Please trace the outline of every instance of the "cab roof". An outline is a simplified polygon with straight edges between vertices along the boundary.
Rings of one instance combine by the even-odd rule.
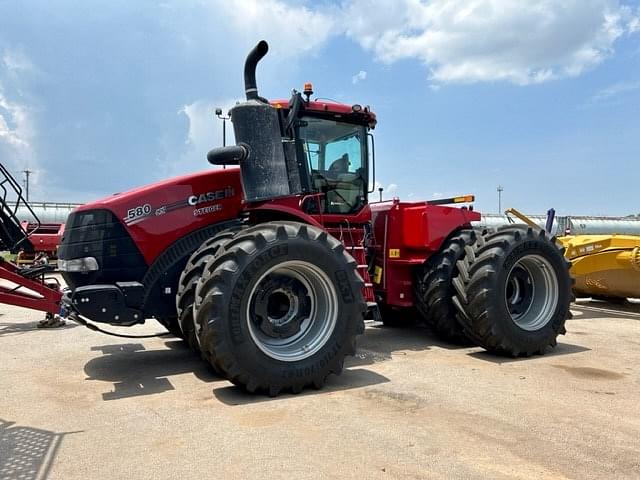
[[[351,105],[335,102],[331,100],[320,100],[316,99],[315,101],[304,102],[304,110],[316,113],[326,114],[335,118],[344,118],[355,123],[364,124],[368,125],[371,129],[375,128],[377,121],[375,113],[371,111],[368,105],[364,107],[358,104]],[[289,100],[278,99],[270,101],[271,105],[276,108],[289,109]]]

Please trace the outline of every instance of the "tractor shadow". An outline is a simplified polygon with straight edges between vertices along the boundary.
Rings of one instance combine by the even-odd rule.
[[[504,364],[535,361],[537,359],[545,359],[590,351],[592,349],[579,345],[564,343],[559,341],[556,347],[552,349],[548,349],[544,355],[533,355],[529,357],[518,357],[516,358],[494,354],[483,350],[469,353],[467,355],[479,360],[496,364]]]
[[[366,329],[366,334],[359,338],[357,356],[345,362],[345,366],[369,364],[389,360],[395,355],[401,354],[405,351],[425,351],[436,347],[441,349],[458,350],[476,359],[499,364],[534,360],[538,358],[546,358],[566,355],[589,351],[589,348],[559,341],[556,347],[547,351],[544,356],[536,355],[528,357],[513,358],[490,353],[472,344],[462,345],[449,342],[443,340],[427,326],[419,325],[401,328],[382,328],[381,324],[372,323],[372,328]]]
[[[0,479],[17,479],[32,480],[49,478],[51,468],[55,460],[64,436],[73,433],[81,432],[68,432],[60,433],[29,427],[15,425],[14,422],[10,422],[0,419]]]
[[[389,382],[388,378],[363,367],[391,360],[410,351],[421,352],[436,348],[458,350],[480,360],[496,363],[502,363],[533,360],[537,357],[517,359],[502,357],[476,350],[469,352],[469,346],[454,345],[441,340],[427,327],[418,325],[400,328],[387,328],[376,322],[367,322],[366,333],[358,338],[358,347],[355,357],[346,358],[343,372],[341,376],[330,375],[322,391],[306,390],[299,395],[283,394],[273,399],[265,395],[250,394],[235,386],[230,385],[196,354],[191,351],[182,340],[171,340],[164,343],[166,348],[148,350],[140,343],[132,343],[96,346],[90,349],[103,354],[86,362],[84,369],[88,379],[112,384],[112,388],[101,395],[104,401],[158,394],[176,389],[168,378],[175,375],[193,373],[200,381],[208,383],[225,381],[224,385],[213,389],[213,395],[221,402],[227,405],[240,405],[264,402],[359,388]],[[582,352],[589,349],[579,346],[559,342],[558,347],[544,356],[556,356]]]
[[[347,390],[375,385],[389,382],[390,380],[384,376],[366,369],[358,368],[347,368],[347,364],[345,361],[345,368],[340,376],[332,375],[328,377],[324,386],[321,390],[306,389],[302,392],[298,394],[284,393],[280,394],[276,397],[270,397],[263,393],[249,393],[239,387],[233,386],[227,386],[213,389],[213,393],[217,400],[229,406],[236,406],[261,403],[266,402],[275,402],[300,398],[321,394]]]
[[[111,383],[114,389],[102,394],[103,400],[107,401],[133,397],[157,394],[176,389],[167,377],[188,373],[192,373],[200,380],[207,383],[222,380],[199,355],[190,350],[181,340],[172,340],[164,343],[167,349],[155,350],[146,350],[145,346],[139,343],[134,343],[98,346],[92,347],[92,351],[102,352],[102,356],[94,358],[85,364],[84,370],[87,375],[86,380],[94,380]]]
[[[464,345],[448,342],[441,339],[427,326],[420,324],[394,328],[385,326],[381,323],[372,321],[367,323],[366,333],[358,338],[358,349],[355,357],[347,359],[344,366],[353,366],[368,365],[384,361],[391,360],[394,354],[402,354],[407,351],[414,351],[418,352],[430,350],[434,347],[450,350],[460,350],[469,348],[469,345]]]
[[[428,326],[418,322],[409,327],[397,328],[388,328],[377,322],[370,322],[365,335],[360,338],[358,345],[358,352],[352,362],[373,363],[390,359],[394,352],[399,353],[403,350],[420,351],[428,350],[434,347],[451,350],[458,350],[472,358],[496,364],[502,364],[518,362],[534,361],[539,358],[545,358],[568,355],[592,350],[583,346],[562,342],[562,337],[558,337],[558,343],[556,347],[548,350],[544,355],[535,355],[528,357],[519,357],[515,358],[488,352],[472,343],[464,344],[452,343],[442,339]]]
[[[389,382],[390,380],[384,376],[363,367],[394,359],[394,355],[401,355],[409,351],[426,351],[434,346],[449,349],[455,349],[466,348],[438,340],[428,328],[419,325],[397,328],[382,327],[381,323],[369,321],[364,335],[358,337],[356,356],[345,359],[343,372],[340,376],[330,375],[321,391],[307,389],[298,394],[283,393],[274,398],[269,397],[264,394],[251,394],[236,386],[222,386],[213,390],[214,396],[223,403],[230,406],[253,404],[267,402],[276,402],[287,399],[302,398],[313,395],[360,388]]]
[[[347,360],[344,366],[355,366],[371,364],[392,359],[393,355],[400,355],[408,351],[426,351],[435,347],[440,349],[455,350],[460,350],[461,354],[480,360],[497,364],[532,361],[538,358],[545,358],[561,356],[589,351],[590,349],[584,346],[567,343],[560,340],[554,349],[549,349],[543,356],[537,355],[526,357],[512,358],[491,353],[471,344],[461,345],[443,340],[427,326],[418,324],[409,327],[397,328],[383,327],[381,323],[371,322],[364,335],[359,338],[356,356]]]

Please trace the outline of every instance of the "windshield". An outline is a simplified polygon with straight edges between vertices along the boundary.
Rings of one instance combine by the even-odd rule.
[[[364,126],[351,124],[327,119],[308,117],[303,117],[299,131],[299,137],[302,143],[311,176],[311,182],[315,191],[325,193],[324,204],[324,213],[352,213],[361,209],[366,202],[367,179],[366,130]]]

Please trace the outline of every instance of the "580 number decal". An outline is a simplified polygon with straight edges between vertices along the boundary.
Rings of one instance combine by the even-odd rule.
[[[127,216],[124,221],[130,222],[149,215],[152,211],[150,204],[146,204],[132,208],[127,211]]]

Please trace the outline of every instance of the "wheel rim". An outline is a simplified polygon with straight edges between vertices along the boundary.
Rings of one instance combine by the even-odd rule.
[[[324,346],[334,332],[338,314],[338,299],[336,290],[326,273],[313,264],[303,261],[288,261],[274,266],[262,274],[251,290],[247,307],[246,316],[251,337],[260,350],[270,357],[280,361],[295,362],[312,356]]]
[[[559,294],[558,281],[553,268],[549,261],[540,255],[526,255],[518,260],[508,273],[505,291],[505,298],[506,306],[512,320],[516,325],[524,330],[531,331],[539,330],[548,324],[551,320],[558,304]]]

